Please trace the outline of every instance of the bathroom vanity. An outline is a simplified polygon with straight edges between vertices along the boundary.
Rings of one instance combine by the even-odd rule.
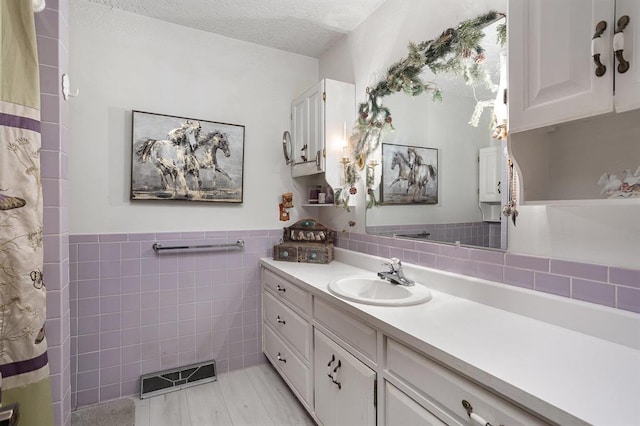
[[[336,248],[336,261],[326,265],[299,264],[262,259],[263,275],[263,351],[314,419],[321,424],[395,425],[400,424],[576,424],[640,424],[640,317],[634,314],[426,268],[405,265],[405,272],[409,278],[430,288],[433,297],[428,302],[411,306],[376,306],[349,301],[333,295],[327,288],[331,281],[351,276],[376,275],[384,259]]]

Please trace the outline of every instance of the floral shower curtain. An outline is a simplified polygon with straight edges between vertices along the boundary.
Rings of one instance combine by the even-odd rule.
[[[0,5],[0,304],[0,372],[2,376],[0,401],[2,405],[15,402],[20,403],[21,425],[53,425],[51,392],[44,325],[46,317],[45,286],[42,275],[43,263],[43,242],[42,189],[40,177],[40,91],[35,29],[32,0],[1,0]]]

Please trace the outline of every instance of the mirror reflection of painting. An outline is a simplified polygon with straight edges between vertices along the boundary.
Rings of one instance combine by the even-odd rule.
[[[132,162],[131,199],[155,200],[162,199],[199,201],[242,202],[244,126],[183,118],[137,111],[133,111]]]
[[[382,204],[438,204],[438,153],[437,149],[412,146],[389,144],[382,144],[382,171],[381,194],[380,199]]]

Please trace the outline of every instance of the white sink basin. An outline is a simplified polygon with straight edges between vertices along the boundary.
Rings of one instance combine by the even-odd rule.
[[[413,286],[404,286],[392,284],[375,276],[353,276],[340,279],[330,282],[328,287],[330,292],[339,297],[356,302],[366,304],[388,306],[403,306],[419,304],[426,302],[431,299],[431,291],[422,285],[417,283]]]

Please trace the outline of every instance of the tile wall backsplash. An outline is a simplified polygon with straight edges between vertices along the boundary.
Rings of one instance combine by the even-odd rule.
[[[261,350],[261,319],[259,258],[271,255],[271,247],[279,240],[282,231],[266,231],[80,235],[70,237],[72,388],[79,407],[89,405],[139,393],[139,375],[214,359],[219,373],[250,366],[263,361]],[[244,249],[185,250],[156,253],[151,249],[154,241],[166,245],[212,244],[234,242],[242,238],[245,243]]]
[[[261,350],[260,257],[270,257],[272,246],[281,238],[282,230],[253,231],[138,234],[72,235],[70,239],[72,393],[79,407],[137,394],[139,394],[139,375],[215,358],[219,372],[251,366],[264,360]],[[337,247],[384,257],[397,257],[406,262],[491,280],[530,289],[640,313],[640,271],[560,260],[511,254],[504,252],[358,234],[338,234]],[[245,241],[244,249],[167,252],[155,253],[151,244],[180,245],[236,242],[238,238]]]
[[[407,225],[399,225],[371,226],[366,229],[367,234],[376,235],[391,236],[399,234],[406,234],[417,235],[413,238],[418,238],[417,234],[429,234],[421,239],[434,241],[455,243],[457,241],[462,244],[494,248],[500,248],[501,227],[499,222],[495,223],[483,222],[466,222],[464,223],[415,224]]]
[[[397,257],[405,262],[499,282],[506,284],[635,312],[640,314],[640,270],[636,270],[555,259],[513,254],[490,250],[463,247],[379,236],[356,234],[341,234],[337,242],[338,247],[382,257]]]

